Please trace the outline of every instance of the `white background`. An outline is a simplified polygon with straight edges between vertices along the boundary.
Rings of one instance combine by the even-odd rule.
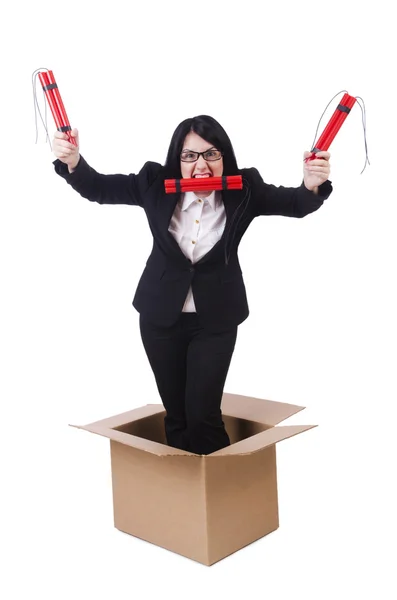
[[[54,599],[150,598],[181,599],[265,597],[307,599],[395,598],[396,519],[395,468],[396,338],[396,272],[395,107],[392,93],[396,48],[390,2],[301,3],[215,2],[81,2],[19,2],[2,17],[1,272],[1,528],[3,597]],[[31,76],[35,68],[53,69],[71,124],[80,130],[81,154],[102,173],[136,173],[147,160],[164,162],[171,136],[179,121],[198,114],[209,114],[219,120],[231,137],[240,167],[256,166],[269,184],[300,185],[303,151],[310,149],[319,118],[331,98],[343,89],[365,100],[370,167],[360,174],[366,160],[360,107],[356,104],[330,149],[334,192],[322,208],[303,220],[274,217],[256,219],[242,241],[239,253],[252,314],[239,330],[238,343],[225,387],[226,391],[306,405],[307,409],[289,422],[320,424],[318,428],[278,445],[280,530],[209,568],[114,530],[108,440],[67,426],[82,424],[160,400],[139,336],[138,314],[130,304],[151,246],[151,237],[143,211],[136,207],[94,205],[81,198],[53,171],[53,157],[41,123],[36,145]],[[322,121],[321,131],[337,105],[337,96]],[[51,138],[55,127],[48,110]]]

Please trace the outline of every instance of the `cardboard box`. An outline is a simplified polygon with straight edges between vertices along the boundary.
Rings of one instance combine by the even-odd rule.
[[[83,426],[76,427],[110,438],[114,518],[114,524],[117,529],[143,539],[209,566],[278,528],[279,527],[276,461],[276,443],[314,427],[314,425],[295,425],[276,427],[280,422],[300,411],[304,407],[234,394],[224,393],[221,406],[226,429],[232,445],[208,455],[192,454],[166,445],[164,426],[164,409],[162,405],[152,404]]]

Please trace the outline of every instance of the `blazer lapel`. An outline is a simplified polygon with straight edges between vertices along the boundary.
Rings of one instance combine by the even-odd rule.
[[[227,190],[222,192],[222,195],[224,203],[227,218],[226,223],[225,232],[231,227],[238,217],[238,214],[236,213],[237,209],[242,207],[242,203],[245,193],[245,189],[241,190]]]
[[[174,193],[168,194],[164,192],[160,196],[157,208],[159,215],[159,220],[161,224],[161,228],[166,238],[174,252],[178,255],[179,258],[183,258],[186,262],[186,258],[175,238],[168,230],[170,223],[172,217],[176,206],[181,197],[181,193]]]
[[[226,224],[221,238],[196,264],[205,262],[207,260],[213,255],[213,253],[224,247],[226,237],[236,221],[239,213],[237,210],[241,204],[245,194],[245,190],[224,190],[222,193],[222,199],[224,204],[226,215]]]

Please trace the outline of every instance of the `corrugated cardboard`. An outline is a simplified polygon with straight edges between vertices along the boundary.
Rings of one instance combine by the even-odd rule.
[[[282,421],[300,411],[304,407],[234,394],[224,393],[221,408],[225,425],[232,445],[209,455],[195,455],[166,445],[164,426],[164,409],[162,405],[152,404],[83,426],[76,427],[110,438],[114,516],[115,527],[122,531],[143,539],[209,566],[279,527],[275,443],[315,427],[311,425],[276,426]]]

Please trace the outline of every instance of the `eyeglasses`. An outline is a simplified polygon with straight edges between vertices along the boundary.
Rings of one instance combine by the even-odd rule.
[[[212,148],[204,152],[195,152],[188,150],[183,151],[180,156],[180,160],[184,162],[196,162],[202,155],[205,161],[216,161],[221,159],[224,153],[214,148]]]

